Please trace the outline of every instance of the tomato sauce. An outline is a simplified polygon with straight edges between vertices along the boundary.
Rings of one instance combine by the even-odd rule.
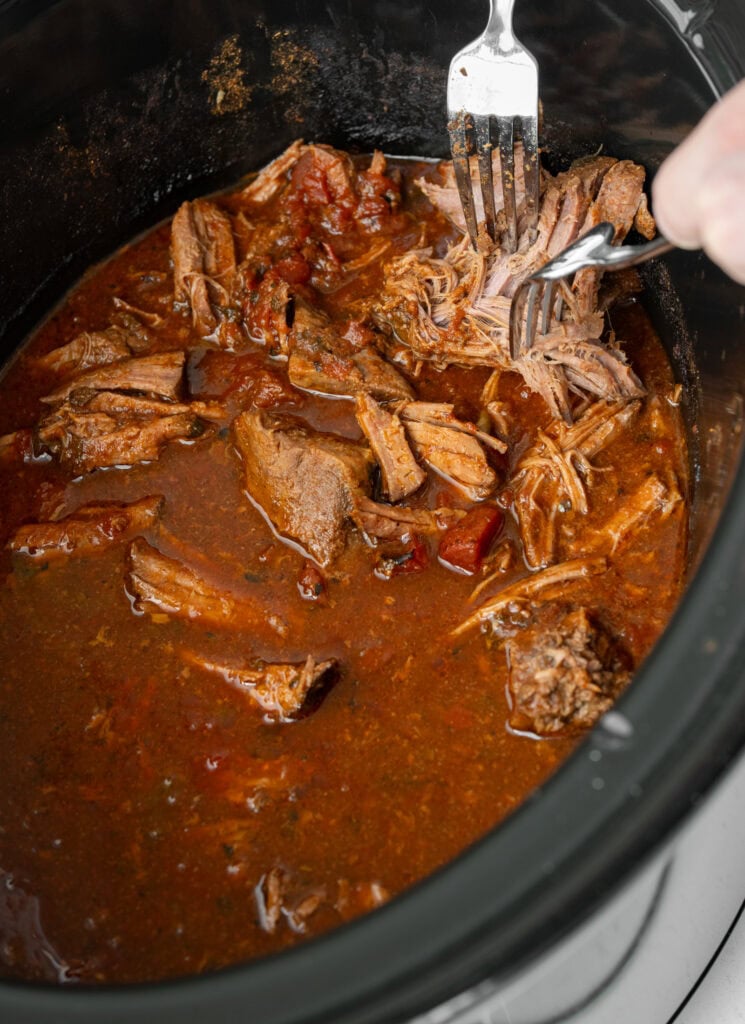
[[[63,983],[134,982],[209,971],[297,944],[384,902],[447,862],[509,814],[569,756],[577,736],[539,739],[510,730],[505,652],[477,629],[455,637],[452,632],[480,603],[470,597],[484,576],[478,566],[489,544],[464,534],[471,576],[438,557],[438,538],[424,540],[426,561],[414,571],[375,573],[369,546],[356,540],[333,567],[321,572],[297,547],[282,542],[247,496],[231,431],[218,428],[188,442],[168,444],[157,461],[72,478],[50,459],[1,459],[0,544],[22,523],[64,515],[93,500],[129,502],[154,493],[166,497],[162,522],[144,537],[168,556],[210,566],[225,587],[256,599],[261,616],[225,630],[133,607],[122,546],[112,546],[94,557],[40,561],[0,552],[0,975]],[[188,349],[188,385],[198,397],[219,396],[241,408],[271,405],[328,432],[360,438],[352,403],[297,391],[283,377],[283,367],[258,345],[233,354],[193,341],[188,313],[174,306],[168,224],[161,225],[88,273],[9,366],[0,383],[0,434],[34,426],[51,383],[34,359],[85,330],[102,330],[112,321],[112,296],[163,317],[156,333],[159,350]],[[597,530],[620,499],[651,473],[674,473],[685,490],[687,456],[671,368],[639,302],[616,308],[612,324],[649,393],[633,425],[597,456],[589,514],[570,529]],[[637,667],[658,638],[681,592],[687,517],[683,506],[664,519],[649,520],[620,544],[604,574],[572,583],[570,599],[600,612]],[[311,647],[316,658],[337,658],[341,675],[317,711],[292,723],[276,722],[225,679],[198,666],[185,652],[216,662],[303,660]],[[407,203],[382,234],[388,249],[322,297],[327,313],[340,316],[380,285],[385,258],[416,243],[444,247],[454,232],[409,184],[428,166],[400,162]],[[506,482],[516,461],[548,417],[542,401],[509,373],[501,380],[499,398],[510,412],[514,442],[498,468],[502,484],[493,501],[502,531],[490,546],[509,541],[517,554],[501,574],[504,585],[527,574]],[[454,402],[460,416],[476,416],[488,370],[436,370],[424,365],[415,385],[420,399]],[[431,476],[421,501],[432,506],[464,504],[445,480]],[[308,283],[300,260],[288,260],[277,270],[293,283]],[[360,253],[352,248],[336,254],[347,262]],[[235,211],[229,194],[218,201]]]

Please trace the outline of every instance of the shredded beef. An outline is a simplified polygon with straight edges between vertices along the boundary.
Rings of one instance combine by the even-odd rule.
[[[532,243],[527,230],[522,230],[516,254],[507,253],[497,246],[485,252],[475,252],[466,236],[439,259],[428,250],[412,250],[388,262],[384,293],[370,305],[379,326],[388,332],[391,346],[407,345],[418,359],[429,360],[438,365],[486,365],[519,371],[530,388],[543,396],[553,416],[571,417],[570,391],[612,399],[633,398],[643,394],[643,387],[627,365],[621,349],[603,342],[604,317],[598,302],[599,273],[591,271],[578,275],[572,290],[567,288],[565,316],[528,352],[513,362],[508,349],[510,301],[521,281],[600,219],[610,219],[616,226],[618,239],[623,238],[638,215],[646,231],[651,227],[644,217],[643,170],[630,162],[598,157],[576,162],[570,170],[554,177],[545,173],[537,236]],[[452,215],[452,202],[457,195],[452,178],[444,187],[422,184],[431,199]]]
[[[526,560],[531,569],[550,565],[556,558],[560,523],[570,517],[587,514],[589,510],[588,494],[594,478],[594,471],[590,460],[626,429],[639,412],[640,402],[610,403],[600,401],[593,403],[570,427],[556,419],[544,430],[538,430],[535,441],[520,458],[510,483],[513,496],[513,506],[518,522]]]
[[[171,249],[174,269],[174,293],[177,301],[188,303],[191,309],[194,326],[201,335],[208,336],[214,333],[218,325],[218,310],[228,306],[236,268],[235,247],[230,217],[214,203],[208,200],[198,199],[181,205],[172,223]]]

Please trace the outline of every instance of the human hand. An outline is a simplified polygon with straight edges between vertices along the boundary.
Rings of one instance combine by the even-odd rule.
[[[695,129],[661,166],[652,185],[653,209],[659,230],[673,243],[683,248],[703,248],[709,257],[737,281],[745,284],[745,80],[728,93],[710,109]]]

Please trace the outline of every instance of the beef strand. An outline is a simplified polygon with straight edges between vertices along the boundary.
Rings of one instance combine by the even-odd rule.
[[[160,495],[146,497],[130,504],[107,502],[85,504],[69,515],[57,520],[23,525],[15,531],[6,545],[10,551],[38,559],[52,560],[75,556],[80,557],[96,554],[156,526],[163,510],[165,499]]]
[[[395,502],[405,498],[419,489],[426,479],[426,475],[417,462],[408,443],[403,425],[397,415],[384,409],[368,394],[360,394],[357,398],[356,413],[358,421],[368,441],[380,469],[383,491],[390,501]]]

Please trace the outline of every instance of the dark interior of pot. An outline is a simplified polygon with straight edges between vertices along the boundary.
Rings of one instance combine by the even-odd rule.
[[[450,56],[483,28],[486,3],[394,2],[216,0],[56,0],[17,0],[0,11],[0,250],[4,253],[0,310],[2,357],[7,358],[88,266],[175,210],[182,200],[226,186],[266,163],[297,137],[362,151],[446,156],[445,79]],[[554,167],[604,146],[612,155],[635,158],[653,172],[720,92],[739,77],[734,39],[745,38],[744,17],[722,3],[716,23],[686,23],[686,39],[674,28],[673,3],[569,1],[563,4],[518,4],[515,28],[541,64],[545,159]],[[364,991],[369,1020],[395,1018],[374,1015],[383,981],[447,958],[456,938],[467,951],[469,893],[473,893],[474,919],[520,923],[513,901],[533,884],[528,865],[519,883],[511,884],[512,908],[497,893],[485,900],[477,884],[480,870],[504,855],[515,873],[515,852],[552,820],[580,768],[570,764],[536,801],[451,868],[371,919],[348,928],[343,951],[335,935],[269,964],[230,972],[210,998],[235,998],[250,985],[257,1021],[301,1020],[344,1000],[351,1007]],[[683,385],[695,470],[691,563],[700,564],[730,494],[729,533],[719,545],[719,562],[697,577],[691,590],[710,588],[741,542],[734,521],[743,512],[734,480],[740,452],[742,399],[737,382],[745,379],[745,295],[701,255],[678,252],[648,271],[650,310]],[[708,602],[693,595],[629,696],[628,708],[654,706],[658,689],[686,663],[687,626]],[[535,918],[523,930],[488,946],[491,967],[527,954]],[[440,982],[396,1005],[395,1016],[456,991],[463,979],[443,971]],[[421,926],[444,915],[456,893],[461,903],[461,921],[446,941],[437,925],[422,939]],[[315,993],[304,1010],[286,979],[290,971],[316,971]],[[66,1003],[72,1021],[104,1008],[77,998]],[[352,983],[353,958],[364,954],[370,967],[365,982]],[[657,835],[685,810],[682,797],[658,820]],[[684,742],[685,708],[679,735],[657,748],[660,758]],[[717,595],[722,607],[738,597],[739,578]],[[731,732],[719,752],[724,759],[742,738]],[[595,894],[613,865],[600,857]],[[136,998],[140,1009],[157,1004],[144,988]],[[730,663],[709,663],[712,684]],[[383,957],[395,932],[399,955]],[[714,762],[703,751],[691,770]],[[629,765],[619,753],[618,780]],[[165,1007],[175,986],[162,986]],[[400,976],[391,993],[407,989]],[[569,894],[565,910],[579,906]],[[277,1003],[277,982],[286,989]]]

